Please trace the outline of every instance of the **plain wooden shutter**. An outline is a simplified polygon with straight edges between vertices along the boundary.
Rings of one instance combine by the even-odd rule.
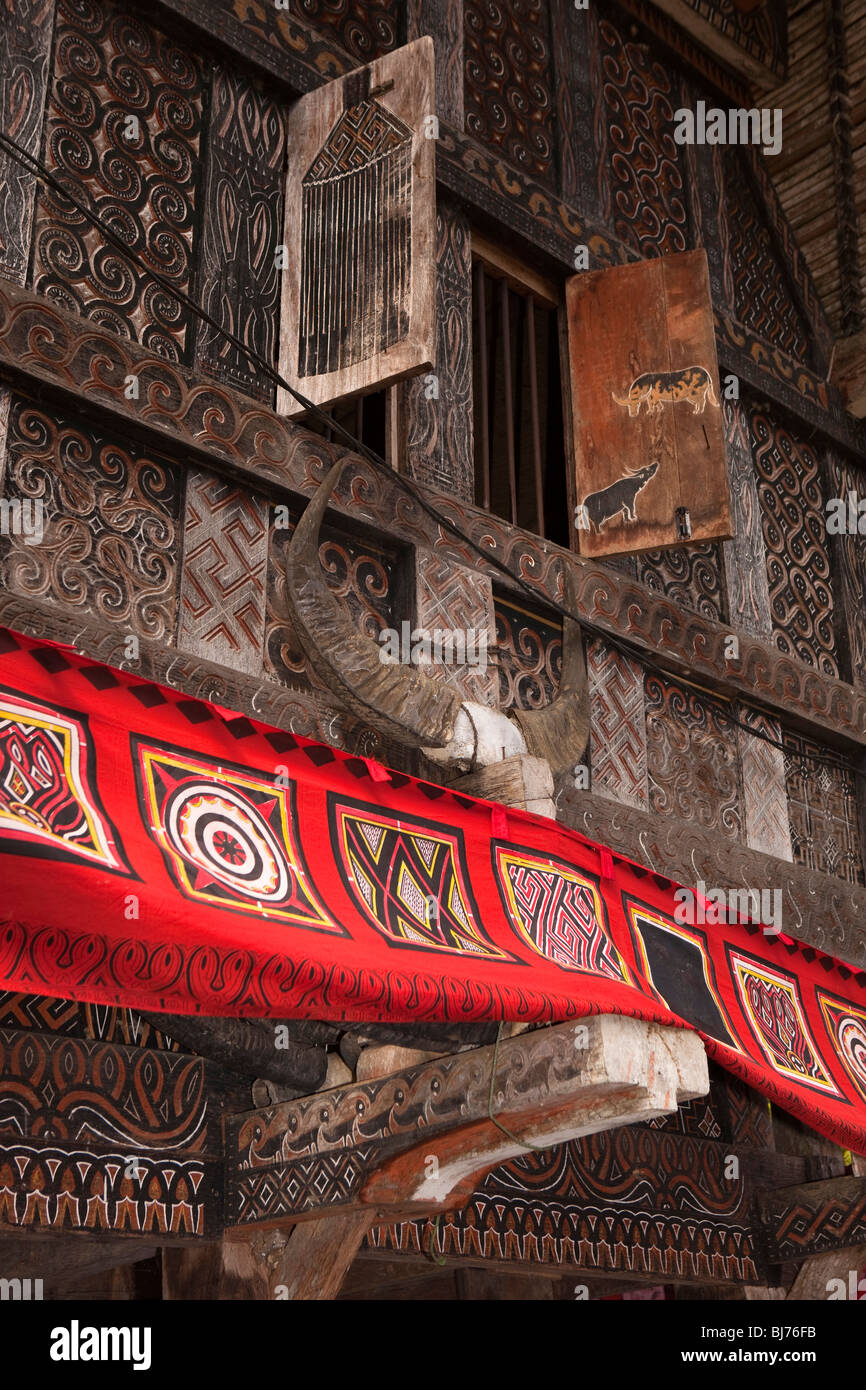
[[[702,249],[573,276],[566,285],[566,304],[576,479],[576,525],[581,555],[600,556],[731,537],[730,505],[712,311],[706,256]]]
[[[433,366],[435,333],[435,140],[430,119],[435,111],[433,39],[425,36],[299,99],[289,116],[285,233],[287,265],[283,273],[279,370],[299,391],[319,405],[385,385]],[[277,408],[289,416],[303,409],[281,388]]]

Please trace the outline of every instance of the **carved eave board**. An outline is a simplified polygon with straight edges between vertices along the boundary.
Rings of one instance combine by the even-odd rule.
[[[435,333],[435,141],[430,119],[435,111],[433,42],[428,35],[302,97],[291,110],[288,129],[289,166],[286,189],[285,249],[280,328],[280,373],[305,396],[320,405],[386,385],[433,365]],[[278,410],[290,416],[304,409],[284,389],[278,391]]]
[[[576,476],[576,530],[581,554],[595,557],[731,537],[730,507],[719,382],[706,256],[701,249],[572,277],[567,284],[567,322]]]

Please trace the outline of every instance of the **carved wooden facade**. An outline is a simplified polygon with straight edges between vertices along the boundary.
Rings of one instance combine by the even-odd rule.
[[[673,878],[781,889],[786,931],[866,969],[865,808],[854,768],[866,751],[866,570],[855,538],[827,534],[826,501],[863,487],[866,435],[826,378],[832,335],[759,153],[677,146],[670,134],[674,110],[704,98],[747,102],[745,91],[703,46],[710,30],[776,78],[784,64],[783,7],[689,2],[658,9],[640,0],[577,11],[571,4],[294,0],[286,9],[242,0],[164,0],[144,13],[120,0],[14,0],[0,86],[14,93],[12,137],[128,227],[130,247],[243,343],[232,345],[100,240],[67,200],[0,157],[0,491],[3,499],[45,501],[45,544],[0,535],[0,621],[119,666],[128,636],[139,638],[141,675],[410,771],[435,772],[337,706],[298,645],[286,604],[284,550],[305,503],[344,449],[275,412],[276,389],[242,348],[278,362],[281,282],[273,251],[282,234],[287,122],[298,97],[432,30],[437,53],[435,397],[406,382],[392,400],[393,459],[445,518],[529,583],[530,597],[351,450],[319,555],[333,593],[369,636],[402,623],[495,631],[493,669],[453,677],[474,701],[531,710],[556,694],[563,652],[558,604],[572,580],[586,640],[591,700],[588,786],[569,774],[556,787],[560,818]],[[593,271],[703,246],[707,252],[720,380],[736,377],[740,394],[722,400],[733,539],[650,551],[607,564],[539,539],[474,506],[471,230],[476,224],[563,286],[583,245]],[[720,1149],[766,1147],[767,1116],[741,1089],[716,1083],[708,1101],[666,1123],[514,1160],[485,1177],[470,1205],[441,1222],[393,1222],[369,1235],[366,1253],[563,1264],[645,1278],[688,1280],[758,1284],[793,1254],[779,1226],[769,1264],[757,1185],[721,1186]],[[0,996],[0,1041],[24,1079],[66,1047],[91,1088],[98,1133],[89,1140],[34,1083],[26,1124],[0,1110],[5,1159],[24,1177],[2,1225],[20,1225],[27,1193],[73,1227],[93,1228],[86,1202],[97,1169],[105,1194],[94,1222],[100,1231],[203,1240],[222,1229],[217,1115],[240,1105],[236,1083],[134,1014],[30,996]],[[157,1224],[131,1200],[115,1161],[132,1144],[160,1187]],[[128,1120],[187,1068],[181,1100],[150,1136]],[[669,1196],[678,1180],[702,1187],[692,1227],[673,1233]],[[618,1186],[604,1175],[608,1144],[623,1168],[642,1158],[655,1176]],[[816,1174],[781,1162],[776,1185],[794,1190]],[[109,1086],[99,1066],[103,1043],[122,1070]],[[652,1231],[638,1238],[635,1223],[647,1207]],[[825,1193],[828,1230],[837,1192]]]

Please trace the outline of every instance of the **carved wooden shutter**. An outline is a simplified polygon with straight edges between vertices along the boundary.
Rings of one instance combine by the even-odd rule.
[[[581,555],[598,556],[731,537],[730,508],[713,322],[706,254],[698,250],[575,276],[568,280],[566,302],[576,470],[577,530]]]
[[[287,265],[283,275],[279,370],[300,392],[320,405],[392,382],[433,366],[435,323],[435,141],[428,123],[435,110],[433,42],[426,36],[310,93],[295,104],[289,116],[285,233]],[[277,408],[289,416],[303,409],[281,388]]]

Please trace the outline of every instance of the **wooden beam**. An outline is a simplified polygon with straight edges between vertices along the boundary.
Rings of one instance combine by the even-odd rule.
[[[802,1260],[812,1255],[862,1245],[866,1237],[866,1178],[844,1177],[779,1189],[760,1197],[760,1207],[769,1261],[779,1263]]]
[[[226,1130],[227,1226],[247,1227],[308,1219],[336,1212],[420,1211],[439,1210],[468,1198],[479,1175],[507,1158],[584,1134],[671,1112],[682,1098],[705,1094],[709,1086],[704,1050],[696,1034],[644,1024],[634,1019],[603,1015],[525,1033],[489,1047],[447,1056],[400,1073],[230,1118]]]
[[[811,1257],[803,1263],[787,1295],[789,1301],[825,1301],[832,1295],[840,1301],[850,1300],[860,1281],[860,1271],[866,1267],[866,1243],[856,1247],[833,1251]]]

